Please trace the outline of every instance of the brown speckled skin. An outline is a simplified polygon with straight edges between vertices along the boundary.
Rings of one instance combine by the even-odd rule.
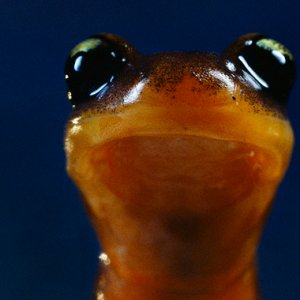
[[[213,54],[193,53],[166,53],[144,57],[128,45],[130,59],[125,69],[119,74],[103,96],[88,101],[75,110],[68,124],[65,142],[68,172],[80,189],[98,237],[108,258],[104,261],[103,270],[97,292],[97,299],[135,300],[140,299],[158,300],[231,299],[259,299],[256,279],[255,260],[257,247],[262,228],[276,190],[287,168],[293,143],[293,132],[282,108],[276,106],[272,100],[254,88],[238,71],[233,73],[226,67],[227,59]]]
[[[109,91],[99,98],[95,97],[82,104],[78,109],[73,111],[73,116],[77,116],[95,110],[99,112],[107,110],[120,109],[124,103],[124,97],[133,86],[145,78],[148,79],[148,86],[158,93],[162,92],[168,94],[172,99],[176,99],[176,88],[185,76],[191,77],[193,83],[190,89],[195,93],[203,90],[203,85],[210,95],[214,95],[219,90],[224,89],[224,82],[210,74],[211,70],[217,71],[229,78],[237,86],[238,90],[231,93],[232,100],[238,100],[239,94],[245,95],[244,100],[249,101],[254,107],[257,103],[260,110],[264,110],[271,114],[275,114],[279,117],[284,118],[286,113],[285,107],[280,106],[267,95],[259,91],[255,90],[239,72],[234,74],[226,68],[227,56],[231,56],[235,52],[227,50],[222,57],[215,54],[194,52],[176,53],[162,53],[146,56],[134,52],[132,46],[128,46],[130,59],[127,67],[118,75],[116,80],[111,84]]]

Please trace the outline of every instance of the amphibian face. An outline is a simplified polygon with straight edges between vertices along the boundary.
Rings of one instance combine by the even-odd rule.
[[[167,53],[144,56],[120,38],[109,34],[101,34],[90,38],[76,46],[71,52],[66,64],[66,78],[69,88],[68,96],[73,106],[73,114],[68,123],[65,141],[68,172],[81,190],[104,250],[110,258],[111,266],[108,277],[107,299],[174,299],[152,297],[134,298],[131,287],[125,290],[126,284],[113,286],[117,277],[130,285],[149,287],[160,290],[173,289],[182,293],[184,299],[188,299],[184,291],[196,288],[201,295],[213,293],[218,300],[228,286],[243,274],[247,274],[246,287],[251,299],[255,297],[254,262],[256,247],[265,217],[277,187],[287,168],[293,143],[293,134],[286,115],[287,99],[295,78],[295,65],[291,53],[280,43],[259,34],[245,35],[232,44],[221,56],[196,52],[184,53]]]

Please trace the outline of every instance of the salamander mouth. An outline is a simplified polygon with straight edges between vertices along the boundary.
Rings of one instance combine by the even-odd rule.
[[[101,114],[70,120],[66,138],[67,167],[70,174],[87,198],[107,198],[115,197],[129,203],[166,210],[172,209],[180,210],[184,207],[190,210],[197,208],[202,212],[218,209],[258,193],[257,189],[265,184],[272,186],[280,181],[287,167],[292,145],[293,135],[288,121],[257,113],[244,111],[227,106],[210,108],[185,106],[181,107],[165,106],[133,105],[120,111]],[[90,205],[97,205],[96,201]]]
[[[164,209],[179,209],[183,207],[201,210],[203,212],[210,210],[218,209],[231,203],[247,197],[263,182],[272,182],[278,180],[277,172],[278,162],[272,153],[259,147],[244,143],[193,136],[177,135],[157,136],[131,136],[109,142],[94,148],[89,155],[89,168],[92,173],[91,179],[96,185],[100,182],[116,196],[126,202]],[[209,199],[204,201],[200,199]]]

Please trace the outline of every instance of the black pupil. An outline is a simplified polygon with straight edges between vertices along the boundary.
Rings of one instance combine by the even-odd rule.
[[[114,43],[104,39],[98,38],[91,38],[74,48],[67,60],[65,68],[65,76],[69,90],[69,94],[68,96],[74,106],[78,105],[87,100],[105,92],[108,86],[113,80],[116,75],[123,66],[126,61],[125,57]]]
[[[275,48],[274,49],[263,47],[258,41],[252,40],[245,41],[245,47],[240,52],[238,56],[238,61],[243,64],[243,69],[253,77],[254,77],[262,89],[279,101],[286,102],[291,88],[294,82],[295,76],[295,64],[292,58],[286,53]]]

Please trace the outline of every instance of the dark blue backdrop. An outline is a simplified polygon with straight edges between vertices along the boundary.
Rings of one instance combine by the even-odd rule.
[[[0,0],[0,89],[1,109],[0,128],[1,190],[0,213],[0,300],[7,300],[72,300],[90,300],[93,279],[95,274],[99,249],[74,186],[65,174],[63,144],[64,125],[71,108],[65,97],[66,90],[63,78],[64,60],[70,49],[78,42],[89,35],[100,32],[109,32],[121,34],[145,53],[169,50],[186,50],[221,51],[231,41],[242,34],[255,31],[267,34],[286,44],[300,62],[300,2],[284,0],[272,1],[148,1],[113,0],[109,1],[83,0],[48,1],[44,0]],[[300,215],[299,131],[300,109],[299,98],[300,86],[299,80],[292,94],[290,105],[290,115],[296,134],[296,145],[291,167],[281,187],[265,231],[260,250],[260,275],[264,299],[300,299],[299,259],[300,247],[299,223]]]

